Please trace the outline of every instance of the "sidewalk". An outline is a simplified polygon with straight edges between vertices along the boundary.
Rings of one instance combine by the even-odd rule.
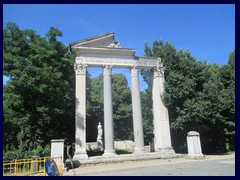
[[[235,153],[229,153],[231,154],[223,155],[206,155],[202,158],[200,159],[193,159],[189,158],[186,154],[176,158],[162,159],[148,159],[133,161],[124,161],[113,163],[105,163],[93,164],[81,166],[75,169],[72,169],[68,171],[64,171],[63,176],[67,176],[82,175],[86,173],[90,173],[97,172],[113,170],[126,169],[141,167],[145,167],[159,165],[165,165],[183,163],[187,162],[206,161],[211,160],[226,159],[230,159],[234,158],[235,160]]]

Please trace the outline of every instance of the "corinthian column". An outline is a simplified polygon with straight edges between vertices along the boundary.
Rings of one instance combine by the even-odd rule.
[[[80,160],[78,159],[88,158],[86,151],[86,69],[86,65],[79,64],[75,64],[75,68],[74,66],[75,72],[76,83],[75,96],[76,94],[75,101],[75,151],[73,159]]]
[[[132,93],[132,103],[133,119],[134,137],[135,146],[134,153],[143,153],[145,152],[144,143],[143,130],[142,115],[141,102],[140,93],[138,69],[137,67],[133,67],[131,70],[131,75]]]
[[[114,148],[114,135],[113,116],[112,97],[112,88],[111,71],[111,67],[108,65],[107,64],[104,68],[103,72],[104,80],[104,134],[105,148],[103,156],[107,156],[116,155]]]
[[[153,120],[154,130],[155,142],[154,147],[156,152],[159,152],[165,154],[175,154],[171,144],[171,138],[170,133],[169,120],[168,111],[163,102],[161,95],[163,94],[164,90],[164,68],[162,67],[155,67],[153,71],[153,85],[152,89],[153,109]]]

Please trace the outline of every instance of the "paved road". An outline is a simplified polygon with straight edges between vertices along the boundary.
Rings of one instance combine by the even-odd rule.
[[[87,166],[81,166],[73,171],[73,170],[64,173],[64,175],[69,176],[75,176],[73,175],[82,176],[235,176],[235,154],[224,156],[207,156],[203,159],[195,160],[183,157],[184,158],[165,159],[161,159],[141,161],[137,161],[125,162],[109,164],[102,164]]]
[[[141,167],[125,169],[111,170],[109,171],[95,172],[84,174],[81,175],[86,176],[235,176],[235,160],[233,159],[229,159],[225,160],[218,160],[202,161],[194,162],[182,163],[176,164],[164,165]]]

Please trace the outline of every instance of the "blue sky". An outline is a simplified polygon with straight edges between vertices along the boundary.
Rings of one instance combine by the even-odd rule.
[[[235,4],[203,4],[199,5],[195,4],[190,5],[180,4],[176,5],[170,4],[156,4],[150,5],[146,4],[140,5],[135,4],[119,5],[108,5],[104,4],[94,5],[77,4],[67,5],[48,4],[44,5],[29,5],[25,4],[11,5],[5,4],[3,7],[3,27],[8,21],[15,22],[22,29],[33,29],[40,35],[44,36],[48,29],[52,26],[56,27],[63,32],[63,36],[58,39],[67,45],[71,42],[107,32],[111,31],[115,31],[115,40],[121,43],[122,47],[127,48],[132,48],[136,49],[136,56],[144,56],[144,41],[146,41],[151,45],[153,41],[162,39],[164,42],[168,41],[172,43],[177,50],[181,49],[185,50],[189,49],[193,57],[198,60],[202,60],[206,59],[208,63],[217,63],[222,65],[227,63],[229,52],[233,50],[235,46]],[[129,81],[129,70],[113,69],[113,73],[123,72]],[[90,69],[93,78],[100,73],[102,69]],[[142,90],[147,87],[140,76],[140,85]],[[4,77],[4,82],[7,80]]]

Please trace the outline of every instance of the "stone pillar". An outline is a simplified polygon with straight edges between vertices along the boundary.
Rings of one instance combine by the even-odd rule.
[[[135,145],[134,152],[135,153],[144,153],[145,151],[144,145],[143,128],[142,117],[141,100],[140,95],[139,78],[138,67],[136,67],[134,66],[131,70],[131,75],[132,93],[132,102],[133,120],[134,138]]]
[[[53,159],[56,163],[58,167],[58,169],[63,169],[64,165],[63,163],[64,155],[64,139],[54,139],[52,140],[51,141],[51,158],[53,158]]]
[[[84,158],[88,158],[86,151],[86,69],[86,65],[79,64],[75,64],[75,76],[76,80],[75,89],[76,98],[75,105],[75,151],[73,159],[79,160],[80,159]]]
[[[111,67],[108,65],[107,64],[104,68],[103,72],[104,84],[104,139],[105,145],[104,152],[103,156],[107,156],[116,155],[114,147],[114,133],[113,116],[112,97],[112,86],[111,71]]]
[[[200,135],[198,132],[194,131],[189,131],[191,132],[188,132],[187,140],[188,150],[188,156],[193,157],[203,157],[202,150],[201,151]]]
[[[157,67],[153,69],[153,85],[152,89],[153,109],[153,119],[154,133],[155,151],[164,154],[175,154],[175,152],[172,147],[171,142],[168,111],[163,102],[161,95],[163,94],[164,90],[164,71],[163,67]]]

